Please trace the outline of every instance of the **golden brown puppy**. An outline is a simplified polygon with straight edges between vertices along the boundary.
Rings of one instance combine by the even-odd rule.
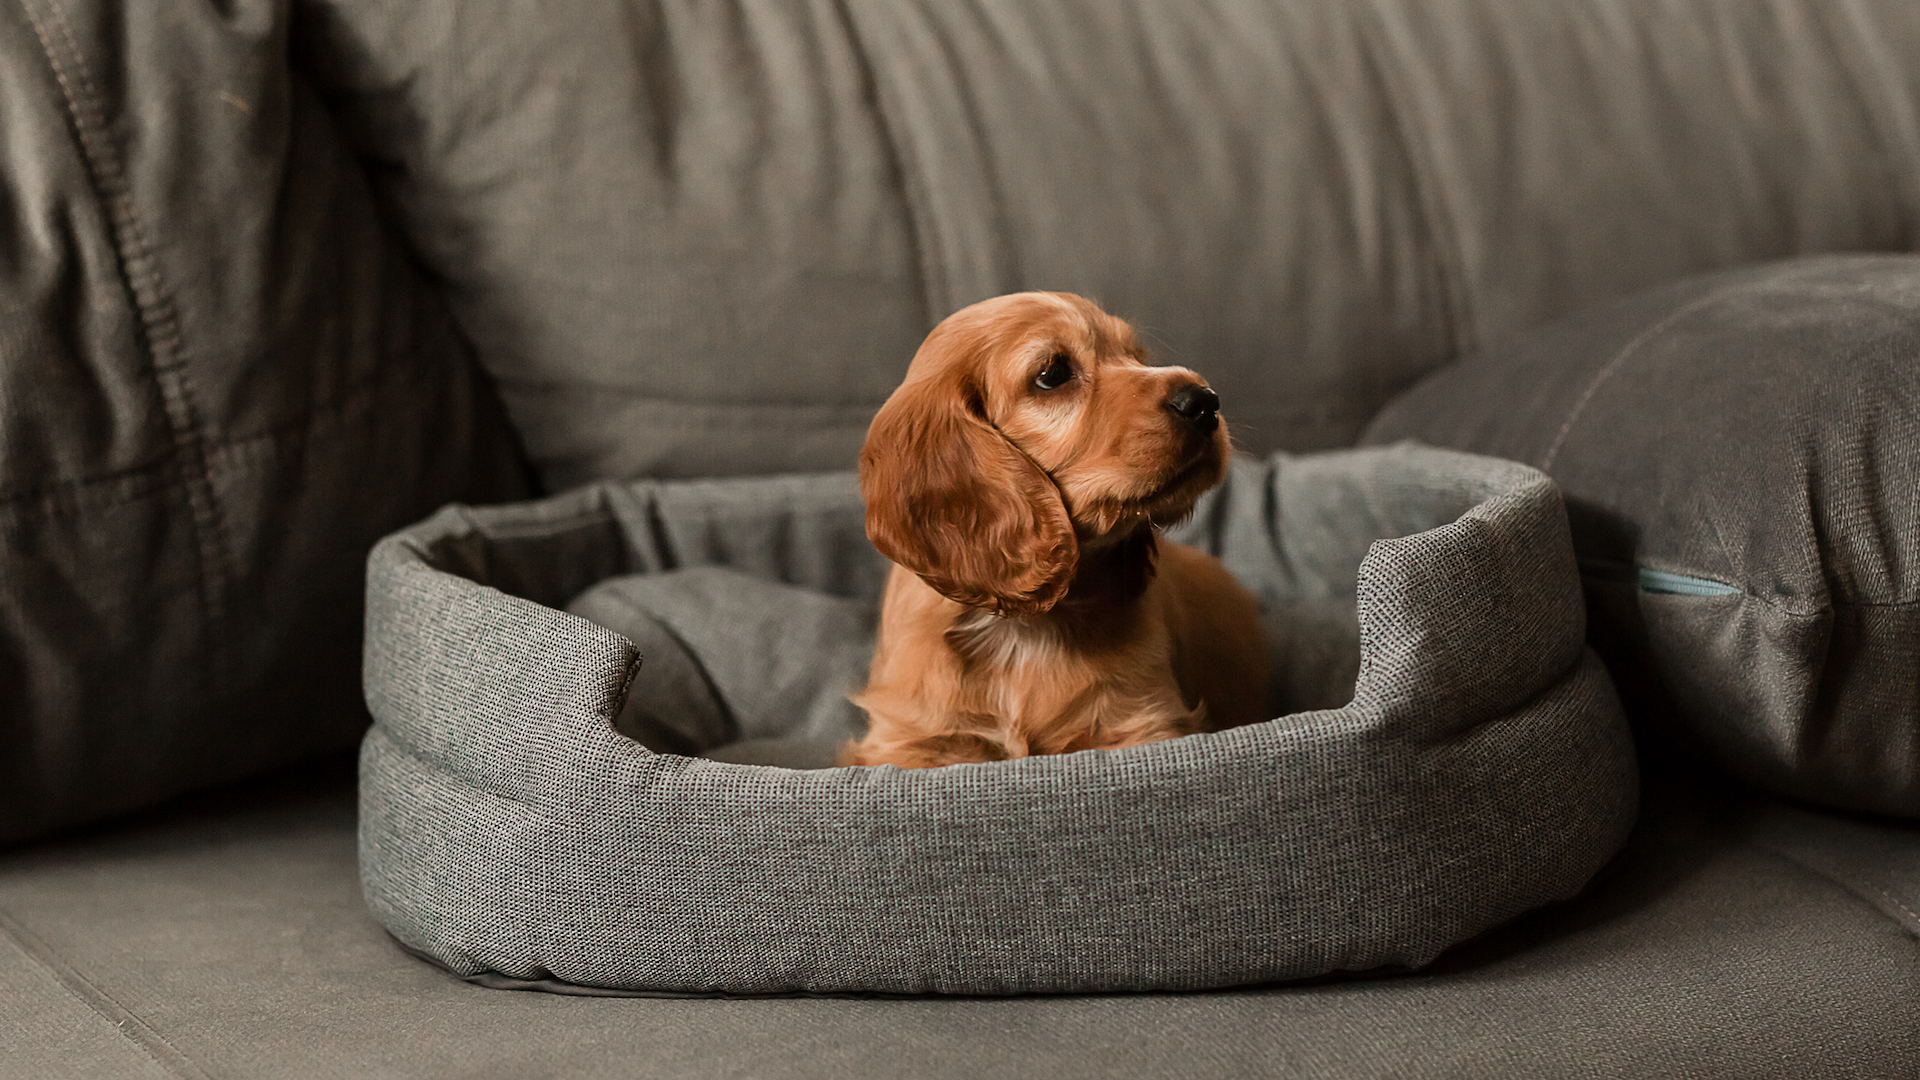
[[[894,564],[883,601],[878,645],[866,689],[853,700],[870,715],[870,732],[842,755],[845,763],[922,767],[1132,745],[1263,720],[1266,657],[1255,603],[1217,560],[1190,547],[1157,540],[1155,527],[1182,519],[1225,472],[1230,444],[1214,391],[1188,368],[1148,366],[1130,327],[1078,295],[1023,292],[978,303],[945,319],[918,350],[906,377],[872,422],[859,462],[869,537]]]

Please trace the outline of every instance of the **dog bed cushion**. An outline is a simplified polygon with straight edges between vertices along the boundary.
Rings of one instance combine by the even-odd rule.
[[[864,683],[876,640],[877,608],[868,600],[840,597],[769,580],[723,566],[701,566],[611,578],[585,592],[566,608],[629,639],[645,662],[615,721],[615,728],[653,750],[689,753],[722,760],[800,768],[832,767],[844,743],[865,733],[865,717],[848,696]]]
[[[706,693],[706,719],[670,724],[682,749],[724,749],[811,724],[872,618],[837,605],[875,606],[888,567],[867,543],[852,475],[593,486],[537,502],[478,509],[456,506],[381,543],[370,558],[365,689],[376,723],[363,742],[360,840],[364,891],[374,913],[405,946],[463,976],[491,984],[674,993],[929,992],[984,994],[1202,988],[1425,963],[1445,948],[1534,906],[1574,894],[1623,842],[1638,804],[1633,747],[1609,679],[1583,644],[1583,605],[1558,489],[1528,466],[1443,451],[1403,447],[1237,463],[1179,536],[1215,551],[1263,602],[1279,682],[1275,721],[1145,746],[924,770],[780,767],[652,751],[615,728],[637,695],[654,718]],[[819,595],[822,607],[723,598],[740,574]],[[659,656],[643,658],[634,640],[563,609],[640,623]],[[648,589],[595,585],[636,573],[660,578]],[[722,628],[698,628],[703,593]],[[740,689],[759,659],[769,686]],[[808,676],[804,655],[842,656]]]
[[[1920,494],[1920,256],[1855,255],[1793,260],[1687,279],[1518,336],[1417,386],[1374,421],[1369,440],[1410,439],[1535,463],[1562,485],[1593,612],[1594,644],[1610,666],[1637,720],[1696,760],[1703,750],[1745,779],[1791,797],[1857,810],[1920,818]]]

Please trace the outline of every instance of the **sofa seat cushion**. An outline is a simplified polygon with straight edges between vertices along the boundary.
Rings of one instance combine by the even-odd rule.
[[[747,765],[650,751],[615,729],[635,695],[720,716],[679,661],[653,671],[629,639],[555,608],[591,582],[634,571],[660,574],[651,612],[742,672],[754,667],[716,653],[760,642],[786,651],[758,663],[768,685],[865,639],[866,624],[848,619],[824,642],[769,631],[793,616],[770,604],[756,630],[753,597],[690,606],[683,568],[713,563],[873,605],[886,565],[867,543],[853,476],[594,487],[541,502],[445,513],[383,542],[371,560],[366,685],[376,724],[363,746],[362,861],[369,905],[400,940],[460,974],[649,991],[1003,993],[1207,987],[1428,962],[1445,947],[1581,887],[1621,844],[1637,807],[1632,748],[1610,683],[1583,643],[1584,616],[1558,494],[1540,473],[1519,465],[1438,451],[1394,450],[1241,461],[1182,535],[1212,549],[1262,599],[1281,683],[1302,696],[1267,723],[1132,748],[917,770]],[[815,702],[848,688],[815,683],[805,694],[723,691],[743,731],[775,732],[812,723]],[[724,725],[682,723],[683,739]]]
[[[1202,1080],[1303,1074],[1334,1079],[1643,1080],[1647,1077],[1911,1077],[1920,1069],[1920,927],[1907,912],[1920,911],[1920,830],[1802,809],[1697,783],[1653,779],[1640,822],[1617,863],[1574,902],[1545,909],[1449,952],[1418,974],[1210,992],[1006,998],[821,998],[662,1000],[505,992],[465,983],[402,952],[367,910],[359,890],[352,760],[342,760],[205,797],[145,820],[0,855],[0,1030],[7,1033],[7,1070],[22,1076],[235,1076],[295,1080],[543,1075],[674,1080],[753,1076],[779,1080],[1046,1076],[1072,1080],[1174,1075]]]

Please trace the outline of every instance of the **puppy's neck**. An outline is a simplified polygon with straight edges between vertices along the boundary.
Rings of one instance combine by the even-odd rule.
[[[949,646],[964,659],[975,662],[1013,647],[1016,643],[1044,641],[1060,647],[1089,646],[1101,639],[1125,634],[1133,618],[1133,607],[1153,578],[1157,548],[1156,531],[1144,521],[1120,535],[1083,539],[1075,575],[1064,596],[1048,611],[1032,615],[1000,616],[982,607],[969,610],[950,625],[944,635]]]
[[[1157,546],[1157,533],[1150,523],[1141,521],[1121,531],[1097,538],[1079,537],[1080,555],[1072,583],[1053,609],[1040,617],[1056,615],[1069,619],[1117,612],[1141,597],[1153,577]]]

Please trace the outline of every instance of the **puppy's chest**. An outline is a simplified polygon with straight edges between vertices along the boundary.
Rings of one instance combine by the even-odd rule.
[[[963,713],[976,728],[989,728],[1016,753],[1055,753],[1128,744],[1146,737],[1164,737],[1166,728],[1180,728],[1192,718],[1172,674],[1172,643],[1162,627],[1144,622],[1115,624],[1077,633],[1042,621],[988,619],[977,624],[959,623],[946,636],[963,690]]]

